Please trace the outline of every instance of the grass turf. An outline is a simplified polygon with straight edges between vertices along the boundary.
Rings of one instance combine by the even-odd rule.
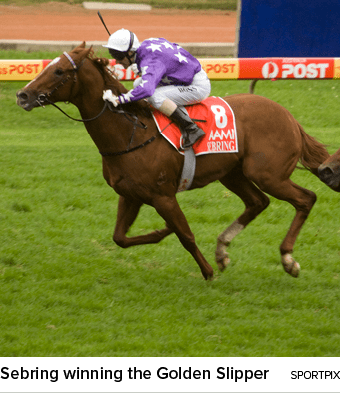
[[[83,126],[68,119],[52,108],[38,109],[28,114],[15,105],[15,92],[25,83],[13,82],[0,82],[0,102],[2,107],[0,173],[1,196],[0,207],[0,306],[1,320],[0,355],[4,357],[19,356],[216,356],[339,356],[339,241],[340,231],[338,218],[339,196],[306,171],[296,170],[292,176],[295,182],[317,193],[318,199],[296,243],[294,256],[303,268],[298,279],[291,278],[282,270],[278,248],[294,216],[294,209],[287,203],[271,198],[271,205],[234,240],[229,250],[233,265],[222,274],[218,273],[214,258],[216,238],[243,210],[243,202],[216,182],[203,189],[178,194],[178,199],[195,235],[198,246],[216,271],[215,281],[204,282],[196,264],[173,234],[157,245],[139,246],[124,250],[113,244],[111,237],[113,231],[118,196],[106,185],[101,173],[101,158]],[[308,133],[327,144],[331,153],[340,146],[338,110],[339,102],[337,81],[259,81],[256,88],[256,93],[278,101],[291,111]],[[144,206],[131,232],[138,235],[164,226],[163,222],[152,208]],[[220,96],[247,91],[250,82],[244,81],[212,82],[212,94]],[[78,116],[76,108],[63,106],[73,115]]]

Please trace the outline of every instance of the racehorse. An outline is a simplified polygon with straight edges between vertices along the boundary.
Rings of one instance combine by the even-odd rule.
[[[184,160],[182,155],[164,139],[158,131],[149,105],[144,101],[126,104],[117,109],[111,108],[102,100],[103,89],[111,89],[116,96],[128,90],[108,71],[108,59],[95,57],[92,48],[86,48],[85,42],[69,53],[65,53],[51,62],[37,77],[17,93],[17,104],[29,112],[33,108],[67,100],[77,107],[87,130],[102,155],[103,177],[119,196],[117,219],[113,237],[114,242],[123,248],[142,244],[157,243],[174,231],[181,243],[197,262],[205,279],[213,278],[213,270],[196,245],[195,238],[177,201],[176,196]],[[285,238],[280,246],[281,260],[285,271],[296,278],[301,266],[292,258],[293,247],[300,230],[316,200],[314,193],[292,182],[290,177],[298,161],[317,176],[319,167],[329,156],[324,146],[307,134],[289,112],[280,105],[266,98],[251,94],[239,94],[223,98],[234,111],[238,136],[238,152],[202,155],[197,157],[195,177],[190,189],[201,188],[217,179],[227,188],[241,198],[245,205],[245,211],[217,238],[216,259],[219,268],[222,272],[230,262],[227,249],[232,239],[268,206],[269,200],[266,193],[291,204],[296,210],[296,214]],[[164,228],[145,235],[126,237],[143,203],[153,206],[166,223]]]
[[[318,170],[318,174],[321,181],[322,181],[332,189],[339,190],[340,184],[340,149],[332,155],[323,163],[319,166]]]

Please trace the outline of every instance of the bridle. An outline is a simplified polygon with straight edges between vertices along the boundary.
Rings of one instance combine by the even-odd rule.
[[[89,119],[77,119],[72,117],[62,110],[62,109],[48,98],[53,95],[53,93],[63,86],[66,83],[70,80],[71,76],[72,75],[68,75],[65,79],[60,82],[52,91],[47,94],[39,94],[37,101],[40,106],[44,106],[45,103],[52,105],[69,118],[74,121],[81,122],[85,123],[86,122],[92,121],[97,119],[104,113],[108,106],[108,104],[105,100],[104,106],[100,113],[94,117]],[[71,56],[67,52],[63,52],[63,55],[68,59],[71,64],[73,68],[73,84],[75,84],[77,79],[77,73],[83,64],[86,58],[83,59],[79,66],[77,66]]]
[[[127,112],[122,109],[118,108],[114,108],[112,104],[108,101],[104,101],[104,106],[97,116],[89,119],[77,119],[72,117],[65,112],[58,106],[48,98],[56,91],[66,83],[71,77],[69,74],[65,79],[58,84],[52,91],[47,94],[39,94],[37,101],[40,106],[44,106],[45,103],[52,105],[73,121],[82,122],[89,122],[98,119],[105,111],[108,108],[111,112],[124,115],[127,120],[133,124],[133,130],[131,138],[127,149],[123,151],[115,152],[99,152],[103,156],[119,156],[136,150],[145,146],[155,140],[156,136],[152,137],[145,142],[135,147],[130,148],[131,143],[132,145],[134,135],[137,127],[144,129],[147,129],[147,126],[142,122],[141,122],[135,114]],[[71,56],[67,52],[63,52],[64,56],[68,59],[71,64],[73,68],[74,76],[73,84],[76,84],[77,73],[83,64],[86,58],[83,59],[78,67]]]

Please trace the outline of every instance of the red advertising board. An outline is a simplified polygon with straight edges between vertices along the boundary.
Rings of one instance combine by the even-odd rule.
[[[334,58],[248,58],[250,59],[245,58],[239,59],[240,67],[239,79],[334,79]]]
[[[239,58],[206,58],[199,61],[211,80],[246,79],[250,80],[255,79],[340,79],[340,58]],[[0,80],[24,80],[29,81],[35,78],[52,60],[0,60]],[[109,68],[114,72],[118,79],[123,80],[134,80],[136,77],[130,68],[124,70],[123,66],[116,64],[115,60],[111,60]]]

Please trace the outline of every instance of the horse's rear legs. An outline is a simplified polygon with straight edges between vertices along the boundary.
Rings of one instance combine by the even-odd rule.
[[[300,270],[300,266],[298,262],[296,262],[292,256],[293,248],[298,235],[313,206],[316,201],[316,197],[315,193],[304,188],[294,183],[289,179],[285,180],[286,181],[271,180],[271,182],[263,185],[259,184],[260,188],[274,197],[278,199],[286,201],[293,205],[296,210],[296,214],[290,227],[280,247],[281,257],[281,261],[285,271],[293,277],[298,277]]]
[[[269,205],[269,198],[263,193],[250,181],[244,176],[241,168],[236,168],[219,181],[223,184],[223,185],[242,199],[246,207],[245,210],[240,217],[236,220],[223,232],[219,236],[217,242],[217,246],[215,254],[215,259],[220,271],[224,271],[230,262],[230,261],[227,249],[233,238],[237,235],[254,219]]]
[[[293,248],[298,235],[312,208],[316,201],[316,197],[315,193],[299,186],[288,180],[290,187],[285,193],[290,192],[293,197],[285,198],[282,200],[286,200],[294,206],[296,210],[296,214],[288,232],[280,247],[281,257],[281,261],[286,272],[294,277],[298,277],[300,270],[300,266],[298,262],[296,262],[292,256]],[[274,197],[280,196],[278,194]]]
[[[136,245],[145,244],[150,244],[157,243],[173,232],[168,226],[161,230],[157,230],[148,234],[139,236],[131,237],[127,237],[126,235],[129,229],[135,220],[139,212],[142,203],[137,201],[131,201],[121,196],[120,196],[118,205],[118,209],[116,225],[113,237],[114,242],[121,247],[125,248]]]

